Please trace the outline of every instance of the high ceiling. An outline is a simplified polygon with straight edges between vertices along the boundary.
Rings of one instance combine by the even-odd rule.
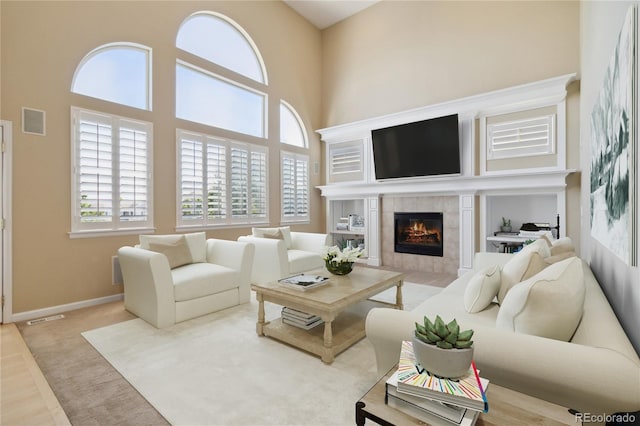
[[[295,10],[318,28],[323,29],[359,12],[364,9],[378,2],[380,0],[282,0],[288,5]]]

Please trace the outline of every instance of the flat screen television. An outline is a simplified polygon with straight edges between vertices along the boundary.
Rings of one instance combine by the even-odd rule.
[[[377,180],[396,178],[460,174],[460,149],[458,119],[458,114],[445,116],[391,127],[372,130],[372,139],[375,175]]]

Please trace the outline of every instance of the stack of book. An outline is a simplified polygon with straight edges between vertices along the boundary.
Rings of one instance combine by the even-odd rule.
[[[281,312],[282,322],[286,324],[301,328],[307,330],[315,327],[318,325],[323,323],[322,319],[318,316],[297,310],[287,307],[283,307]]]
[[[457,379],[442,378],[432,375],[420,366],[414,355],[411,341],[403,341],[398,369],[386,382],[385,403],[409,415],[432,425],[448,425],[473,426],[476,422],[480,412],[488,412],[488,406],[485,391],[489,383],[487,379],[480,377],[473,361],[467,375]]]

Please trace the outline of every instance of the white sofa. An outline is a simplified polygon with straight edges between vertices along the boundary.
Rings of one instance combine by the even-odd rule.
[[[135,247],[124,246],[117,251],[124,280],[124,303],[127,310],[158,328],[168,327],[176,323],[250,301],[250,274],[254,251],[253,245],[239,242],[215,239],[206,239],[204,232],[181,235],[153,236],[140,236],[140,245]]]
[[[254,244],[255,252],[251,276],[251,282],[255,284],[261,284],[279,279],[314,269],[324,267],[322,256],[323,251],[328,242],[329,234],[290,231],[288,226],[278,228],[254,228],[252,235],[239,237],[237,241]]]
[[[465,307],[465,290],[477,272],[493,265],[504,266],[513,254],[477,253],[474,260],[474,270],[458,278],[438,294],[429,298],[412,311],[402,311],[385,308],[375,308],[370,311],[366,320],[366,333],[375,350],[378,372],[386,372],[398,362],[401,340],[411,340],[415,321],[422,321],[424,314],[432,318],[437,314],[446,320],[456,318],[462,329],[474,329],[474,356],[481,375],[502,386],[585,413],[597,414],[640,411],[640,360],[615,315],[588,265],[577,257],[578,273],[581,265],[584,284],[584,308],[581,319],[569,341],[564,341],[508,330],[498,325],[500,306],[493,300],[486,309],[471,314]]]

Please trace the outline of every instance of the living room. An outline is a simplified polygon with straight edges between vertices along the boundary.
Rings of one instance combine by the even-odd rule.
[[[263,58],[268,83],[261,86],[268,110],[264,136],[242,136],[243,140],[268,148],[268,218],[258,225],[290,225],[297,231],[326,232],[326,206],[318,186],[326,184],[325,146],[316,130],[445,102],[574,73],[579,76],[567,101],[567,167],[581,171],[571,184],[566,207],[566,233],[576,244],[576,252],[589,263],[636,350],[640,352],[640,330],[637,326],[640,306],[639,271],[590,236],[590,131],[591,113],[628,7],[636,2],[409,2],[381,1],[326,29],[317,28],[280,1],[176,2],[37,2],[3,1],[0,7],[2,25],[1,120],[13,124],[9,148],[11,173],[3,184],[10,188],[10,208],[3,212],[12,246],[3,245],[3,324],[37,318],[122,299],[123,284],[113,284],[112,258],[121,246],[137,244],[139,235],[116,233],[78,238],[73,232],[70,108],[77,107],[153,123],[153,234],[170,234],[188,230],[179,226],[176,177],[176,130],[181,129],[237,141],[238,133],[176,118],[176,60],[185,60],[175,43],[180,24],[194,12],[206,10],[231,18],[249,35]],[[132,108],[71,92],[76,69],[93,49],[115,42],[136,43],[153,49],[152,103],[149,109]],[[288,223],[281,221],[280,153],[292,151],[309,157],[309,212],[306,220]],[[282,148],[278,109],[281,100],[295,108],[308,136],[308,148]],[[23,108],[46,113],[46,131],[43,136],[21,131]],[[251,233],[252,224],[205,227],[208,237],[232,240]]]

